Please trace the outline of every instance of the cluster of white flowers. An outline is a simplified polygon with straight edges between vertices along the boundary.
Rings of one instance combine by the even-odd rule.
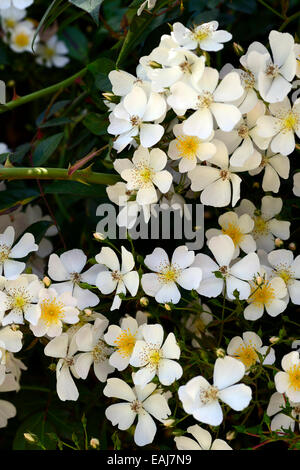
[[[113,148],[119,153],[129,146],[134,149],[132,158],[117,158],[113,165],[123,181],[107,188],[108,198],[122,208],[118,218],[119,225],[132,226],[140,210],[149,221],[152,204],[171,200],[182,205],[190,195],[209,207],[233,209],[220,214],[218,221],[219,226],[206,231],[207,243],[201,252],[196,253],[183,244],[168,254],[161,246],[139,256],[125,248],[103,246],[87,268],[88,258],[80,248],[50,255],[47,273],[40,275],[24,273],[26,263],[17,261],[40,249],[29,232],[14,245],[15,225],[19,224],[20,234],[24,232],[23,212],[18,212],[13,222],[6,217],[0,241],[0,321],[1,381],[12,375],[17,384],[22,366],[12,356],[22,348],[22,334],[18,326],[27,323],[33,336],[46,339],[45,355],[56,359],[57,394],[61,400],[77,400],[79,395],[75,380],[86,380],[92,365],[96,378],[105,384],[103,395],[123,400],[106,408],[106,417],[121,430],[128,430],[138,417],[133,439],[139,447],[153,442],[157,429],[155,420],[166,426],[173,418],[168,402],[171,393],[175,394],[183,410],[197,421],[212,426],[219,426],[230,409],[242,413],[252,400],[252,388],[247,384],[252,373],[275,363],[275,348],[264,344],[256,321],[266,313],[275,318],[286,310],[290,302],[300,306],[300,255],[295,257],[292,250],[279,248],[290,236],[290,222],[278,219],[283,203],[281,198],[264,195],[258,208],[248,199],[240,200],[244,183],[240,175],[248,173],[253,176],[264,170],[262,190],[278,193],[281,179],[289,178],[289,156],[295,148],[295,135],[300,136],[300,98],[291,104],[288,96],[297,68],[297,47],[291,34],[271,31],[269,38],[271,53],[256,41],[240,59],[240,69],[229,65],[220,72],[208,65],[208,52],[220,51],[232,35],[218,28],[218,22],[212,21],[190,30],[179,23],[174,24],[170,35],[162,36],[160,43],[149,55],[140,59],[136,77],[122,70],[109,72],[112,88],[108,132],[115,136]],[[240,335],[229,338],[226,351],[222,350],[213,364],[206,363],[186,382],[179,339],[173,332],[167,333],[159,322],[150,322],[144,314],[120,315],[118,324],[110,323],[109,312],[121,309],[127,297],[142,301],[145,295],[167,310],[172,310],[187,294],[194,298],[198,310],[183,319],[182,324],[193,336],[192,347],[202,348],[202,340],[210,340],[214,335],[207,331],[216,316],[202,301],[202,296],[211,299],[223,296],[223,314],[225,305],[238,305],[243,322],[252,322],[249,331],[242,329]],[[282,370],[275,375],[276,390],[266,411],[270,416],[276,414],[271,426],[274,431],[296,423],[279,411],[287,398],[295,416],[300,414],[300,352],[293,351],[282,357]],[[230,449],[227,443],[217,438],[213,443],[210,433],[196,424],[186,429],[196,440],[183,436],[174,437],[177,449]],[[126,370],[130,372],[131,383],[112,375]],[[25,28],[24,22],[18,24],[9,34],[12,39],[18,35],[16,28]],[[41,219],[42,214],[31,214],[31,221]],[[14,411],[6,405],[6,417],[12,416]],[[294,194],[300,193],[296,174]],[[156,3],[148,1],[149,9]]]
[[[27,17],[27,13],[26,8],[33,4],[33,0],[1,0],[0,9],[0,14],[1,26],[3,33],[3,39],[15,53],[20,53],[27,52],[32,53],[32,43],[37,32],[36,28],[37,22],[32,19]],[[59,40],[58,36],[55,34],[50,37],[39,35],[36,36],[34,48],[36,56],[36,62],[41,65],[48,67],[63,67],[69,62],[68,53],[68,49],[63,41]]]

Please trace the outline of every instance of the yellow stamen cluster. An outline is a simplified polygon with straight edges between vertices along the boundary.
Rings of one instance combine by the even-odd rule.
[[[136,340],[135,338],[136,334],[132,334],[129,328],[127,330],[123,330],[121,334],[118,336],[114,342],[120,355],[123,357],[129,357],[132,353]]]
[[[212,33],[212,29],[208,26],[202,26],[196,30],[193,31],[193,38],[198,42],[200,42],[210,37]]]
[[[244,364],[246,368],[249,368],[257,362],[258,356],[253,346],[250,341],[248,345],[244,344],[239,347],[235,352],[234,356],[238,359]]]
[[[249,302],[254,304],[258,306],[262,306],[266,305],[267,306],[276,298],[274,290],[271,286],[270,282],[264,279],[263,279],[260,285],[255,284],[251,286],[251,293],[249,297]]]
[[[9,257],[10,252],[10,248],[6,245],[4,244],[0,244],[0,263],[4,263]]]
[[[133,173],[134,183],[137,188],[146,188],[153,184],[152,181],[154,175],[154,171],[145,163],[140,163],[136,165],[133,171]]]
[[[290,368],[287,372],[289,377],[289,384],[291,388],[292,388],[296,391],[300,391],[300,364],[295,365]]]
[[[55,324],[56,324],[61,320],[62,320],[64,316],[64,312],[63,311],[64,307],[63,303],[60,302],[56,300],[57,299],[52,300],[47,299],[42,302],[40,306],[41,308],[41,320],[45,322],[48,326]]]
[[[224,234],[229,236],[232,240],[235,246],[238,246],[243,239],[244,238],[244,234],[241,231],[238,225],[237,225],[233,223],[230,223],[226,226],[228,227],[222,227],[222,231]]]
[[[293,111],[289,111],[289,112],[285,114],[282,118],[281,128],[281,132],[288,132],[297,130],[300,124],[300,118],[299,114]]]
[[[209,108],[214,101],[214,99],[213,94],[207,91],[198,96],[197,107],[200,108]]]
[[[259,216],[255,216],[254,219],[254,225],[253,234],[254,238],[257,238],[261,236],[266,235],[269,233],[269,226],[268,221],[266,221],[263,217]]]
[[[29,35],[24,32],[21,32],[15,36],[14,41],[17,46],[21,48],[28,46],[30,41]]]
[[[199,138],[194,136],[179,136],[177,139],[176,145],[177,149],[180,154],[181,157],[184,158],[191,160],[195,159],[201,142]]]
[[[159,279],[161,283],[167,284],[172,282],[176,282],[180,274],[181,270],[174,265],[170,265],[161,269],[161,270],[158,274]]]

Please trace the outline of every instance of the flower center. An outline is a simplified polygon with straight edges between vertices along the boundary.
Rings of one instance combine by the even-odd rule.
[[[294,280],[294,273],[288,269],[281,269],[276,272],[276,275],[280,277],[284,280],[285,284],[288,285],[291,280]]]
[[[241,74],[242,83],[245,89],[246,88],[250,89],[254,88],[255,84],[255,78],[252,72],[248,71],[243,71]]]
[[[122,280],[122,276],[120,272],[116,271],[112,271],[114,272],[111,272],[112,279],[115,281],[118,281]]]
[[[142,403],[140,401],[136,400],[132,402],[130,407],[132,408],[130,409],[136,413],[139,413],[142,409]]]
[[[228,267],[224,265],[225,266],[221,266],[219,269],[219,271],[224,275],[222,276],[226,276],[228,273]]]
[[[193,325],[195,330],[196,330],[201,333],[205,331],[206,327],[202,319],[198,317],[194,322]]]
[[[79,273],[75,272],[70,274],[70,280],[75,284],[79,284],[81,280],[81,277]]]
[[[1,264],[5,262],[9,257],[10,252],[10,248],[6,245],[4,244],[0,244],[0,262]]]
[[[217,387],[211,386],[207,387],[209,388],[204,388],[200,390],[200,399],[203,405],[204,404],[208,404],[218,399],[218,395],[219,391]]]
[[[170,265],[166,267],[161,269],[161,272],[158,273],[158,275],[160,282],[167,284],[168,283],[175,282],[179,276],[181,271],[180,269],[173,265]]]
[[[8,29],[13,29],[15,27],[16,23],[16,21],[12,18],[6,18],[4,21],[5,27]]]
[[[300,391],[300,364],[295,365],[290,368],[287,372],[289,377],[289,381],[290,387],[294,389],[296,391]]]
[[[177,141],[176,146],[180,154],[180,156],[187,159],[192,160],[195,158],[200,145],[200,140],[198,137],[192,136],[181,136],[177,138]]]
[[[206,39],[211,36],[212,32],[211,28],[208,26],[200,26],[200,27],[193,31],[193,38],[198,42],[200,42]]]
[[[153,369],[157,369],[160,361],[161,359],[161,351],[158,349],[151,349],[148,353],[148,360],[149,364]]]
[[[133,171],[133,175],[134,181],[136,188],[146,188],[152,185],[152,179],[154,175],[154,171],[148,166],[144,163],[140,163],[136,165]]]
[[[179,65],[179,66],[183,72],[184,73],[186,73],[191,74],[192,72],[191,65],[187,60],[185,61]]]
[[[262,279],[262,281],[259,285],[255,284],[254,283],[251,287],[251,293],[248,300],[250,303],[254,303],[255,305],[260,306],[268,305],[276,298],[274,290],[271,286],[269,281]]]
[[[126,330],[122,331],[122,333],[118,336],[114,342],[118,350],[119,354],[123,357],[127,357],[131,356],[136,340],[135,337],[136,333],[132,334],[129,328]]]
[[[266,235],[269,233],[268,222],[260,216],[255,216],[254,219],[254,227],[253,232],[254,238],[257,237],[264,235]]]
[[[18,309],[22,310],[25,306],[26,305],[30,303],[31,299],[31,297],[27,291],[21,288],[15,290],[11,293],[11,297],[10,308],[13,309]]]
[[[269,77],[276,78],[278,76],[279,72],[279,68],[278,66],[273,64],[269,64],[266,69],[266,75],[271,76]]]
[[[247,125],[243,124],[238,128],[238,133],[239,137],[242,137],[240,138],[245,139],[247,136],[248,138],[249,133],[249,129]]]
[[[29,35],[24,32],[21,32],[15,36],[14,41],[17,46],[21,47],[25,47],[29,45],[29,40],[30,42]]]
[[[250,342],[247,346],[245,345],[240,346],[235,352],[234,356],[238,358],[245,366],[247,368],[249,368],[257,362],[258,357],[256,352],[250,341]]]
[[[98,342],[92,351],[93,358],[95,363],[100,363],[105,361],[110,354],[111,352],[111,348],[108,347],[102,339],[99,339]]]
[[[209,108],[214,101],[213,94],[207,91],[198,96],[197,107],[200,108]]]
[[[142,122],[139,116],[132,116],[130,120],[133,127],[137,126],[141,126],[140,125]]]
[[[232,223],[229,223],[227,227],[225,229],[223,226],[222,231],[225,235],[228,235],[232,240],[235,246],[239,245],[239,243],[243,240],[244,236],[237,224]]]
[[[63,317],[64,316],[63,311],[64,306],[63,303],[57,301],[56,299],[52,300],[47,299],[42,302],[40,306],[41,308],[41,320],[45,322],[48,326],[55,324],[57,324]]]
[[[226,179],[230,179],[230,172],[226,170],[220,170],[220,177],[223,178],[221,179],[225,181]]]
[[[299,127],[300,121],[300,117],[298,113],[292,111],[288,111],[290,112],[286,113],[282,120],[281,128],[281,132],[286,132],[293,131]]]
[[[46,46],[44,50],[44,55],[46,59],[52,59],[55,54],[55,50],[52,48]]]

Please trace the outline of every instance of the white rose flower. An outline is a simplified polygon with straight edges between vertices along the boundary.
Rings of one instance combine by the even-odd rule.
[[[297,418],[298,420],[298,427],[300,428],[299,424],[300,412],[300,402],[296,403],[289,400],[289,403],[292,409],[292,417],[286,415],[282,411],[286,406],[286,402],[283,393],[274,392],[271,397],[266,411],[268,416],[275,416],[271,419],[270,427],[272,431],[276,431],[280,433],[284,429],[288,429],[290,428],[292,432],[294,432]]]
[[[284,249],[279,249],[274,251],[273,251],[268,254],[268,261],[273,269],[271,275],[275,277],[280,276],[278,277],[282,278],[286,285],[288,293],[292,302],[297,305],[300,305],[300,254],[295,259],[292,251]]]
[[[69,52],[67,47],[63,41],[59,40],[57,36],[53,35],[46,43],[41,43],[37,45],[36,51],[37,57],[36,62],[41,65],[45,65],[46,67],[50,68],[54,66],[60,68],[65,66],[70,60],[67,56],[68,52]]]
[[[263,361],[263,364],[272,365],[275,361],[275,353],[273,348],[270,348],[267,356],[268,346],[262,346],[262,341],[256,333],[249,331],[243,333],[242,337],[238,336],[232,338],[227,347],[227,354],[234,357],[239,360],[243,363],[247,372],[250,368],[250,367],[260,362],[257,352],[261,354],[262,356],[266,356]]]
[[[9,44],[12,50],[17,53],[26,52],[32,52],[31,46],[35,33],[34,24],[29,20],[27,21],[23,21],[17,24],[11,33],[9,40]]]
[[[284,356],[281,363],[283,371],[276,373],[274,379],[277,392],[283,393],[293,402],[300,402],[300,363],[299,352],[293,351]]]
[[[213,377],[213,385],[210,385],[208,381],[202,376],[197,376],[192,379],[185,385],[179,387],[178,394],[185,412],[192,415],[196,420],[213,426],[217,426],[221,424],[223,420],[223,414],[219,399],[236,411],[241,411],[247,407],[252,397],[252,392],[250,387],[243,384],[237,384],[238,381],[242,379],[245,373],[245,367],[243,363],[231,357],[227,356],[226,357],[217,359],[215,363]]]
[[[203,50],[208,51],[213,51],[215,52],[220,50],[224,47],[223,43],[232,40],[232,34],[224,30],[217,30],[219,25],[217,21],[212,21],[195,27],[192,31],[187,28],[180,23],[173,23],[173,30],[171,34],[173,38],[177,41],[179,45],[187,49],[195,49],[198,47]]]
[[[185,436],[178,436],[174,438],[176,444],[177,450],[233,450],[224,440],[220,439],[215,439],[212,443],[212,438],[210,433],[206,430],[202,428],[198,425],[194,425],[187,428],[187,432],[191,434],[196,440],[190,438]]]

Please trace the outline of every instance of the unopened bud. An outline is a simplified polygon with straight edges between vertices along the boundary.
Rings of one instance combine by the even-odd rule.
[[[162,65],[155,61],[149,61],[148,65],[152,68],[156,69],[157,68],[162,68]]]
[[[5,84],[9,87],[14,87],[15,85],[15,80],[11,79],[12,80],[10,80]]]
[[[56,364],[55,363],[51,363],[48,367],[49,370],[54,371],[56,370]]]
[[[296,244],[293,242],[291,242],[288,247],[290,250],[295,251],[296,249]]]
[[[277,343],[280,339],[279,337],[273,336],[271,337],[270,337],[269,341],[272,345],[273,344]]]
[[[175,421],[174,419],[165,419],[167,420],[163,420],[163,425],[166,427],[172,427],[174,425]]]
[[[164,306],[165,310],[169,311],[173,310],[172,309],[170,305],[166,303],[165,305],[164,303]]]
[[[96,438],[91,438],[90,442],[90,446],[95,449],[96,449],[100,447],[100,443],[98,439]]]
[[[92,315],[92,310],[87,308],[83,310],[85,311],[84,312],[86,316],[88,316]]]
[[[10,327],[12,331],[16,331],[19,330],[20,326],[19,328],[19,325],[15,324],[12,324]]]
[[[252,186],[254,187],[252,188],[259,188],[260,186],[259,182],[254,182]]]
[[[230,441],[231,440],[235,439],[236,435],[236,432],[234,431],[228,431],[226,435],[226,439]]]
[[[239,44],[235,42],[234,41],[233,46],[234,50],[237,55],[239,56],[243,55],[245,51],[244,51],[243,47]]]
[[[262,277],[261,276],[257,276],[255,280],[255,281],[258,286],[262,285],[264,281]]]
[[[215,353],[218,358],[224,358],[226,356],[226,352],[223,348],[219,348],[215,350]]]
[[[108,101],[114,103],[119,103],[120,99],[120,98],[113,93],[111,92],[104,92],[106,93],[102,93],[102,96]]]
[[[149,304],[149,299],[146,297],[142,297],[139,302],[140,302],[140,305],[144,307],[147,307]]]
[[[106,236],[103,234],[99,232],[95,232],[93,235],[94,237],[97,241],[101,241],[105,240]]]
[[[29,442],[31,443],[35,443],[36,441],[36,435],[33,434],[28,432],[29,433],[25,433],[23,434],[25,439]]]
[[[279,248],[283,246],[284,242],[279,238],[276,238],[275,241],[275,246]]]
[[[43,279],[43,284],[44,282],[45,287],[49,287],[51,283],[51,281],[49,277],[45,276]]]

